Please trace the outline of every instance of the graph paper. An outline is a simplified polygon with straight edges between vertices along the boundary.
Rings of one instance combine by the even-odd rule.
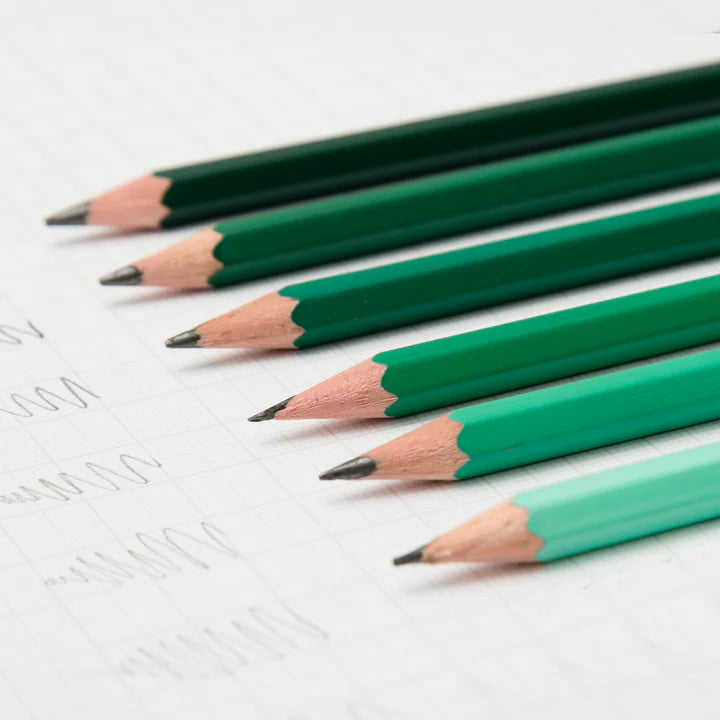
[[[160,15],[132,3],[100,28],[93,11],[72,3],[48,16],[27,15],[2,47],[9,82],[2,118],[3,261],[0,267],[0,702],[3,718],[370,720],[421,718],[717,717],[720,619],[719,525],[710,523],[556,563],[532,568],[452,567],[392,568],[390,560],[517,491],[719,439],[717,423],[462,483],[319,483],[317,473],[416,426],[435,414],[393,421],[248,424],[247,416],[380,350],[718,272],[720,261],[710,261],[301,352],[168,351],[162,339],[288,282],[380,262],[376,257],[206,293],[98,287],[96,276],[158,249],[192,231],[115,234],[101,229],[43,228],[42,214],[158,167],[719,58],[717,41],[650,41],[607,57],[605,46],[549,48],[502,40],[415,43],[407,36],[375,46],[363,35],[325,36],[280,31],[234,34],[215,13]],[[719,189],[708,185],[386,255],[382,261],[413,256]]]

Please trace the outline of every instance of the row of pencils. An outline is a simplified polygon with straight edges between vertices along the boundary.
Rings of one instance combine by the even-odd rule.
[[[243,213],[100,278],[104,285],[149,285],[191,289],[220,287],[274,274],[720,177],[720,64],[701,67],[358,134],[153,173],[47,218],[49,224],[101,224],[125,227],[163,228],[232,213]],[[720,253],[720,195],[713,195],[415,259],[288,285],[166,340],[169,348],[303,348],[714,256]],[[720,277],[714,276],[382,352],[252,416],[250,420],[399,417],[483,398],[720,341]],[[461,407],[323,473],[322,479],[462,480],[720,418],[720,350],[714,349]],[[706,446],[521,493],[418,549],[395,559],[395,563],[467,561],[527,562],[546,561],[720,516],[720,444]]]

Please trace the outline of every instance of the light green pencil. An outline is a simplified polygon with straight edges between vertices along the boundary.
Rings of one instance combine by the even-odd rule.
[[[508,499],[416,550],[394,559],[394,564],[460,562],[546,562],[707,520],[720,516],[720,444],[716,443],[524,492]]]

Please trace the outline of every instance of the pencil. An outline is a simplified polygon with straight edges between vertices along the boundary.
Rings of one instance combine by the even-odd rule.
[[[394,564],[464,562],[546,562],[720,517],[720,445],[715,443],[570,480],[517,494],[418,549],[394,559]]]
[[[169,347],[225,347],[302,348],[600,281],[720,253],[720,194],[714,195],[416,259],[289,285],[167,340]]]
[[[282,419],[400,417],[440,407],[485,397],[720,340],[720,277],[714,276],[448,337],[382,352],[342,372],[251,417],[250,421]]]
[[[47,224],[94,224],[133,227],[170,227],[190,222],[237,213],[451,169],[488,162],[710,115],[720,111],[720,65],[715,64],[654,76],[376,130],[155,172],[48,217]]]
[[[366,453],[331,469],[322,475],[321,479],[428,479],[447,480],[466,479],[713,420],[720,417],[720,350],[709,350],[688,356],[663,361],[482,403],[455,410]]]
[[[184,288],[220,287],[271,274],[418,243],[488,227],[716,177],[720,172],[720,116],[651,130],[483,166],[466,169],[258,213],[219,223],[155,254],[100,278],[105,285],[143,284]]]

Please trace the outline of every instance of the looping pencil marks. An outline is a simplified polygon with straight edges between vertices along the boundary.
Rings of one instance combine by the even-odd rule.
[[[26,320],[27,328],[17,327],[5,324],[0,324],[0,344],[5,344],[22,345],[24,341],[22,336],[27,336],[38,339],[45,339],[44,333],[31,322]]]
[[[328,639],[328,632],[283,604],[280,612],[251,606],[242,620],[233,619],[223,628],[204,626],[189,633],[180,633],[139,646],[119,664],[118,671],[130,677],[147,676],[152,678],[193,679],[206,679],[215,675],[235,675],[239,669],[261,663],[282,661],[293,651],[301,649],[306,642]]]
[[[199,533],[193,534],[170,527],[160,530],[157,537],[140,531],[134,536],[140,548],[126,548],[119,558],[96,551],[88,557],[79,556],[63,575],[48,577],[44,581],[47,586],[64,586],[75,584],[99,583],[112,586],[120,586],[136,579],[163,580],[172,574],[184,572],[190,567],[207,570],[218,560],[218,556],[235,559],[240,556],[225,533],[210,522],[201,521]]]
[[[0,504],[22,504],[51,501],[60,502],[68,502],[73,497],[84,494],[88,489],[93,488],[109,492],[116,492],[121,490],[124,484],[141,486],[148,484],[150,480],[146,473],[134,466],[133,463],[139,464],[152,468],[162,468],[161,463],[153,458],[145,459],[127,454],[120,454],[117,459],[127,472],[120,471],[92,462],[85,462],[85,468],[92,473],[92,477],[84,477],[63,472],[57,472],[57,480],[38,478],[30,485],[20,485],[13,491],[0,494]]]
[[[26,397],[18,393],[10,393],[10,400],[18,409],[10,409],[0,406],[0,419],[4,414],[16,417],[29,418],[35,416],[38,410],[53,412],[60,410],[62,402],[77,408],[86,409],[89,403],[80,395],[83,393],[93,398],[100,398],[98,394],[69,378],[61,376],[59,380],[68,394],[61,394],[37,385],[33,391],[37,399]]]

